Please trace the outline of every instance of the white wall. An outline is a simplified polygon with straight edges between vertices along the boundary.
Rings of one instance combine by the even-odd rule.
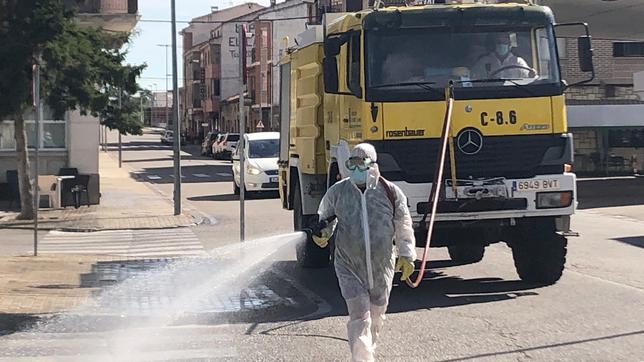
[[[98,137],[99,133],[99,119],[91,116],[82,116],[79,111],[68,112],[68,159],[69,167],[73,167],[78,168],[79,173],[89,174],[98,173],[99,143]]]
[[[277,65],[282,56],[285,49],[281,40],[285,37],[289,38],[288,48],[295,46],[295,37],[306,30],[306,19],[293,19],[289,20],[273,21],[272,54],[273,65]],[[286,9],[274,11],[259,18],[263,19],[271,19],[298,18],[308,16],[308,8],[306,3],[301,3],[296,6],[290,7]],[[273,104],[278,106],[280,102],[279,87],[279,67],[273,67],[272,89],[274,90],[273,95]]]

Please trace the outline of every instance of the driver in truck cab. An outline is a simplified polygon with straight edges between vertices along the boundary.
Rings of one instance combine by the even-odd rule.
[[[498,33],[490,36],[488,40],[488,45],[492,48],[491,52],[479,58],[473,67],[473,72],[474,79],[492,79],[509,78],[513,79],[534,77],[535,75],[531,68],[524,59],[512,53],[512,41],[509,33]]]

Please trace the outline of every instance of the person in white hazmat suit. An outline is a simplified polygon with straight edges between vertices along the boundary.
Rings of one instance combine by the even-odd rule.
[[[335,231],[335,242],[334,265],[342,295],[346,302],[350,320],[347,325],[349,343],[353,361],[373,361],[377,339],[384,322],[395,269],[402,272],[401,280],[408,279],[414,270],[413,262],[416,257],[414,234],[406,197],[400,188],[381,177],[376,163],[377,155],[374,146],[362,142],[354,148],[345,164],[350,176],[334,184],[323,197],[318,211],[320,222],[313,230],[313,240],[321,247],[326,247],[330,237]],[[397,248],[398,261],[395,265],[396,252]]]

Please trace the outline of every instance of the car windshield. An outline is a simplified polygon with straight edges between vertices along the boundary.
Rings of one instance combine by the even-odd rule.
[[[237,142],[239,139],[239,135],[237,134],[229,134],[226,139],[229,142]]]
[[[279,139],[266,139],[264,140],[256,140],[250,141],[249,146],[249,158],[277,158],[279,151]]]
[[[443,89],[450,80],[456,82],[454,86],[480,92],[484,88],[497,87],[514,88],[516,93],[521,91],[516,89],[528,85],[560,84],[558,64],[556,58],[554,35],[552,29],[548,27],[503,28],[499,27],[478,29],[470,27],[461,29],[457,28],[407,29],[380,31],[372,31],[367,34],[367,88],[385,95],[398,92],[423,92],[439,98],[442,94],[431,91]]]

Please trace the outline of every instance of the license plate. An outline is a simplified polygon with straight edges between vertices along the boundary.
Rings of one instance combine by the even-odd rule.
[[[548,180],[547,178],[543,180],[537,180],[515,181],[513,183],[513,189],[516,191],[522,191],[545,190],[558,190],[560,187],[559,180],[555,179]]]
[[[276,177],[270,177],[270,182],[272,183],[276,183],[278,182],[278,178]]]

